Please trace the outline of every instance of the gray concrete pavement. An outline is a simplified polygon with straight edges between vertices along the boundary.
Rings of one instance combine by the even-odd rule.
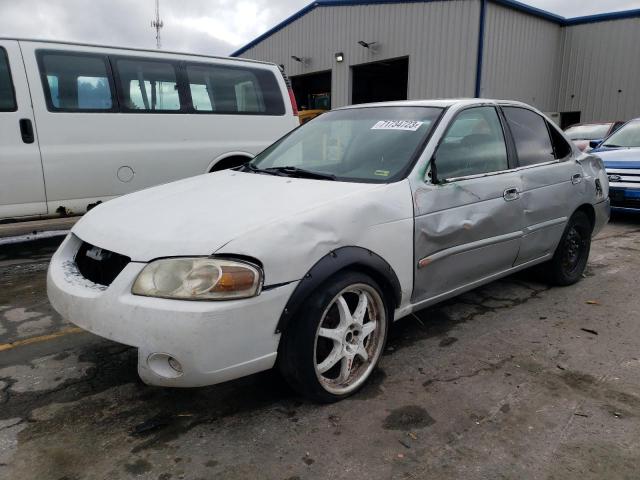
[[[640,265],[640,221],[628,216],[611,223],[594,243],[586,277],[576,286],[550,289],[528,272],[497,282],[397,322],[392,330],[388,348],[373,381],[355,397],[326,407],[309,403],[293,394],[270,372],[207,388],[177,391],[143,386],[135,374],[135,350],[85,333],[71,333],[53,338],[48,336],[71,327],[52,311],[44,294],[44,274],[53,245],[41,244],[25,250],[0,252],[0,344],[36,339],[31,343],[0,349],[0,478],[56,480],[67,479],[328,479],[636,479],[640,473],[640,297],[637,293]]]

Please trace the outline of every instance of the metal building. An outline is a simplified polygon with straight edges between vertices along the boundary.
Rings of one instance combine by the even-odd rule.
[[[405,99],[477,96],[521,100],[547,112],[560,112],[560,123],[565,124],[586,121],[626,119],[640,115],[640,9],[636,10],[568,19],[510,0],[317,0],[231,55],[268,61],[282,65],[292,81],[299,105],[305,108],[324,108],[371,101]]]

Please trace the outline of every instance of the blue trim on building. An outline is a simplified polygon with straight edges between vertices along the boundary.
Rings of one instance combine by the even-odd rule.
[[[564,25],[569,26],[591,23],[595,23],[605,21],[635,18],[640,17],[640,9],[634,9],[625,11],[605,13],[580,17],[571,18],[565,19]]]
[[[482,72],[484,49],[484,35],[486,20],[486,14],[487,0],[480,0],[481,2],[479,26],[478,43],[476,67],[475,96],[476,98],[480,98],[481,94]]]
[[[525,13],[556,23],[562,25],[566,22],[566,18],[538,8],[520,2],[515,0],[491,0],[493,3]]]
[[[569,26],[606,21],[640,17],[640,9],[607,13],[571,18],[566,18],[520,2],[516,0],[486,0],[497,4],[553,22],[562,26]],[[229,56],[234,57],[238,56],[305,15],[317,7],[346,6],[352,6],[386,4],[423,3],[427,3],[447,0],[316,0],[308,5],[234,52]]]

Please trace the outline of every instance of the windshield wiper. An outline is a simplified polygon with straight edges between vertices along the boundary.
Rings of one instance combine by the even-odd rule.
[[[292,166],[284,166],[282,167],[270,167],[263,170],[277,174],[284,175],[294,177],[307,178],[311,179],[332,180],[336,180],[336,176],[332,174],[323,173],[299,168]]]
[[[606,147],[615,148],[629,148],[627,147],[623,147],[619,145],[611,144],[603,144],[602,146]]]
[[[271,169],[262,169],[258,167],[257,167],[250,162],[247,162],[240,166],[245,170],[243,171],[249,171],[255,173],[262,173],[277,176],[285,176],[281,173],[278,173],[278,172]]]

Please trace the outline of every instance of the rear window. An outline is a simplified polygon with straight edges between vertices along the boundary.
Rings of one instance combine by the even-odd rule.
[[[43,82],[48,109],[54,111],[108,111],[114,109],[113,89],[111,85],[107,59],[103,56],[97,55],[56,52],[39,52],[38,58]]]
[[[209,113],[240,114],[284,115],[285,109],[282,94],[277,80],[273,72],[264,69],[231,67],[218,65],[190,64],[186,67],[187,78],[193,109],[197,112]]]
[[[551,161],[556,158],[547,127],[546,122],[543,117],[530,110],[517,107],[502,107],[515,142],[520,166],[528,166]]]
[[[119,59],[115,61],[118,74],[120,87],[121,103],[123,110],[139,112],[152,111],[180,111],[182,107],[178,87],[176,68],[173,62],[151,61],[136,59]]]
[[[8,60],[6,52],[3,48],[0,47],[0,111],[15,111],[17,107],[15,99]]]

